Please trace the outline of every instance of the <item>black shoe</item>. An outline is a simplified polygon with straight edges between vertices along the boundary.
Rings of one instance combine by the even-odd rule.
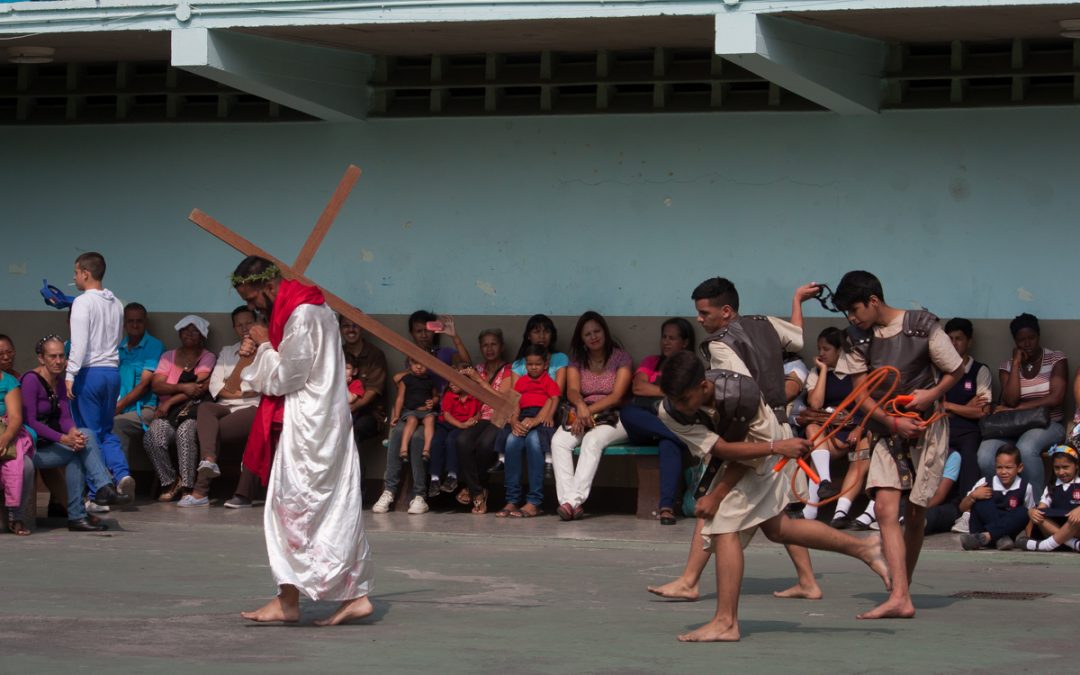
[[[848,514],[842,514],[833,518],[829,523],[832,528],[840,530],[845,530],[851,528],[853,520]]]
[[[488,471],[488,473],[500,473],[504,471],[504,463],[501,461],[497,461]]]
[[[105,506],[106,505],[124,505],[129,504],[132,500],[131,496],[119,494],[113,484],[107,484],[96,491],[94,502],[99,505]]]
[[[68,521],[68,528],[70,531],[83,532],[95,532],[107,530],[108,526],[104,524],[92,524],[88,519],[84,518],[84,519]]]
[[[831,480],[823,479],[818,485],[818,501],[824,501],[830,499],[838,494],[839,494],[839,489]]]
[[[67,519],[68,515],[68,512],[65,506],[57,503],[49,502],[48,506],[47,517],[50,518],[60,518]]]
[[[447,480],[442,483],[440,487],[441,492],[446,493],[453,493],[457,491],[458,487],[458,480],[454,477],[448,477]]]

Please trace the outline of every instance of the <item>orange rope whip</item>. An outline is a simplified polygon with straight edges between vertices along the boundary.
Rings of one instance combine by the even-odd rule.
[[[853,414],[859,410],[867,399],[872,400],[874,404],[857,427],[851,431],[860,438],[871,417],[872,412],[879,407],[890,417],[904,417],[918,420],[923,429],[946,414],[940,410],[926,420],[922,420],[918,412],[901,409],[910,404],[913,399],[911,395],[891,396],[900,382],[900,373],[897,368],[890,366],[882,366],[870,372],[860,385],[854,388],[835,409],[818,430],[809,440],[812,447],[818,447],[827,443],[846,428],[842,425],[835,425],[830,430],[830,425],[849,410]],[[803,503],[809,506],[820,506],[828,504],[844,496],[843,492],[821,502],[813,503],[799,494],[796,488],[797,470],[792,476],[792,492]],[[820,483],[820,478],[810,464],[801,457],[796,460],[800,469],[815,483]],[[877,400],[872,397],[873,392],[891,376],[891,382]],[[775,465],[774,471],[780,472],[790,459],[785,457]]]

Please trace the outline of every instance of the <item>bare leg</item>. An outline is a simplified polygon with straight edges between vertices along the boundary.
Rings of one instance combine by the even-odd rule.
[[[875,493],[876,513],[881,530],[881,541],[888,569],[893,570],[891,591],[887,600],[869,612],[858,615],[858,619],[911,618],[915,616],[915,609],[911,600],[907,574],[895,572],[899,570],[906,570],[906,561],[905,540],[899,520],[900,491],[892,488],[878,488]]]
[[[922,549],[925,533],[926,508],[912,504],[909,500],[905,516],[904,536],[906,551],[906,568],[909,586]]]
[[[241,617],[257,622],[298,622],[300,617],[299,604],[299,590],[293,585],[281,585],[277,596],[261,608],[252,612],[242,612]]]
[[[704,519],[697,518],[686,565],[681,576],[675,580],[659,586],[648,586],[647,591],[665,598],[695,601],[700,597],[699,584],[701,576],[712,554],[711,550],[704,548],[702,544],[702,536],[701,532],[704,525]]]
[[[411,439],[418,425],[417,419],[414,417],[410,417],[405,421],[405,425],[402,431],[400,456],[403,460],[408,458],[408,451]]]
[[[864,484],[869,467],[869,460],[857,460],[850,463],[841,488],[841,493],[844,497],[854,500]]]
[[[1059,532],[1060,528],[1056,523],[1048,519],[1043,519],[1045,520],[1037,525],[1039,529],[1045,537],[1052,537]]]
[[[374,611],[374,608],[367,595],[365,595],[351,600],[344,601],[332,615],[326,619],[314,622],[319,626],[331,626],[354,621],[359,620],[371,615]]]
[[[813,570],[809,551],[806,547],[784,544],[796,570],[798,580],[795,585],[787,589],[773,593],[774,597],[786,599],[800,599],[817,600],[823,598],[823,593],[816,581]]]
[[[678,637],[679,641],[692,642],[736,641],[740,639],[737,615],[737,611],[744,566],[743,552],[738,532],[718,535],[713,535],[712,539],[716,554],[717,596],[717,609],[713,618],[707,623],[691,632]]]
[[[434,415],[429,415],[423,418],[424,442],[422,452],[422,457],[426,459],[430,458],[431,445],[434,437],[436,416]]]
[[[793,520],[782,514],[762,523],[762,530],[770,540],[788,545],[788,549],[798,569],[800,564],[794,553],[803,547],[836,552],[860,559],[880,577],[887,588],[889,587],[889,573],[880,549],[880,542],[877,536],[860,539],[834,529],[823,523],[817,521]],[[804,573],[813,578],[812,568],[805,571],[800,568],[800,579]],[[804,566],[809,569],[809,554],[806,553]]]

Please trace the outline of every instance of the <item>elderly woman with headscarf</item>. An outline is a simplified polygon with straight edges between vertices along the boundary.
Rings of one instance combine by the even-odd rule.
[[[159,398],[156,416],[144,435],[144,447],[163,487],[158,501],[169,502],[180,498],[191,491],[195,484],[197,465],[199,461],[196,414],[197,405],[208,398],[208,382],[216,362],[215,353],[205,348],[210,323],[198,315],[186,315],[175,325],[180,341],[180,347],[163,353],[154,374],[152,388]],[[179,471],[172,464],[168,448],[176,442]]]

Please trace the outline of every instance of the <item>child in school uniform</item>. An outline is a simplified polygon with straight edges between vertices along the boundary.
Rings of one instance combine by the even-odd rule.
[[[407,363],[409,370],[394,376],[398,386],[398,392],[390,425],[392,428],[399,420],[405,419],[405,426],[402,432],[400,457],[406,460],[411,439],[419,425],[423,423],[424,439],[422,454],[425,461],[430,459],[431,446],[435,431],[435,425],[437,412],[434,405],[429,405],[429,401],[438,400],[439,393],[437,387],[426,366],[418,361],[408,358]]]
[[[1014,540],[1026,527],[1028,520],[1028,512],[1035,504],[1031,485],[1019,474],[1024,470],[1019,450],[1015,445],[1007,444],[998,449],[995,460],[995,477],[989,482],[984,478],[977,480],[970,492],[961,501],[959,507],[962,512],[970,512],[970,533],[960,537],[963,550],[976,550],[993,544],[998,550],[1011,550],[1014,546]]]
[[[1069,443],[1055,446],[1049,451],[1056,480],[1053,486],[1046,487],[1038,505],[1028,511],[1034,532],[1039,532],[1047,538],[1039,540],[1021,535],[1016,541],[1017,547],[1023,550],[1046,552],[1062,547],[1080,552],[1080,476],[1078,472],[1080,457],[1075,446],[1080,444],[1080,437],[1074,436]]]

